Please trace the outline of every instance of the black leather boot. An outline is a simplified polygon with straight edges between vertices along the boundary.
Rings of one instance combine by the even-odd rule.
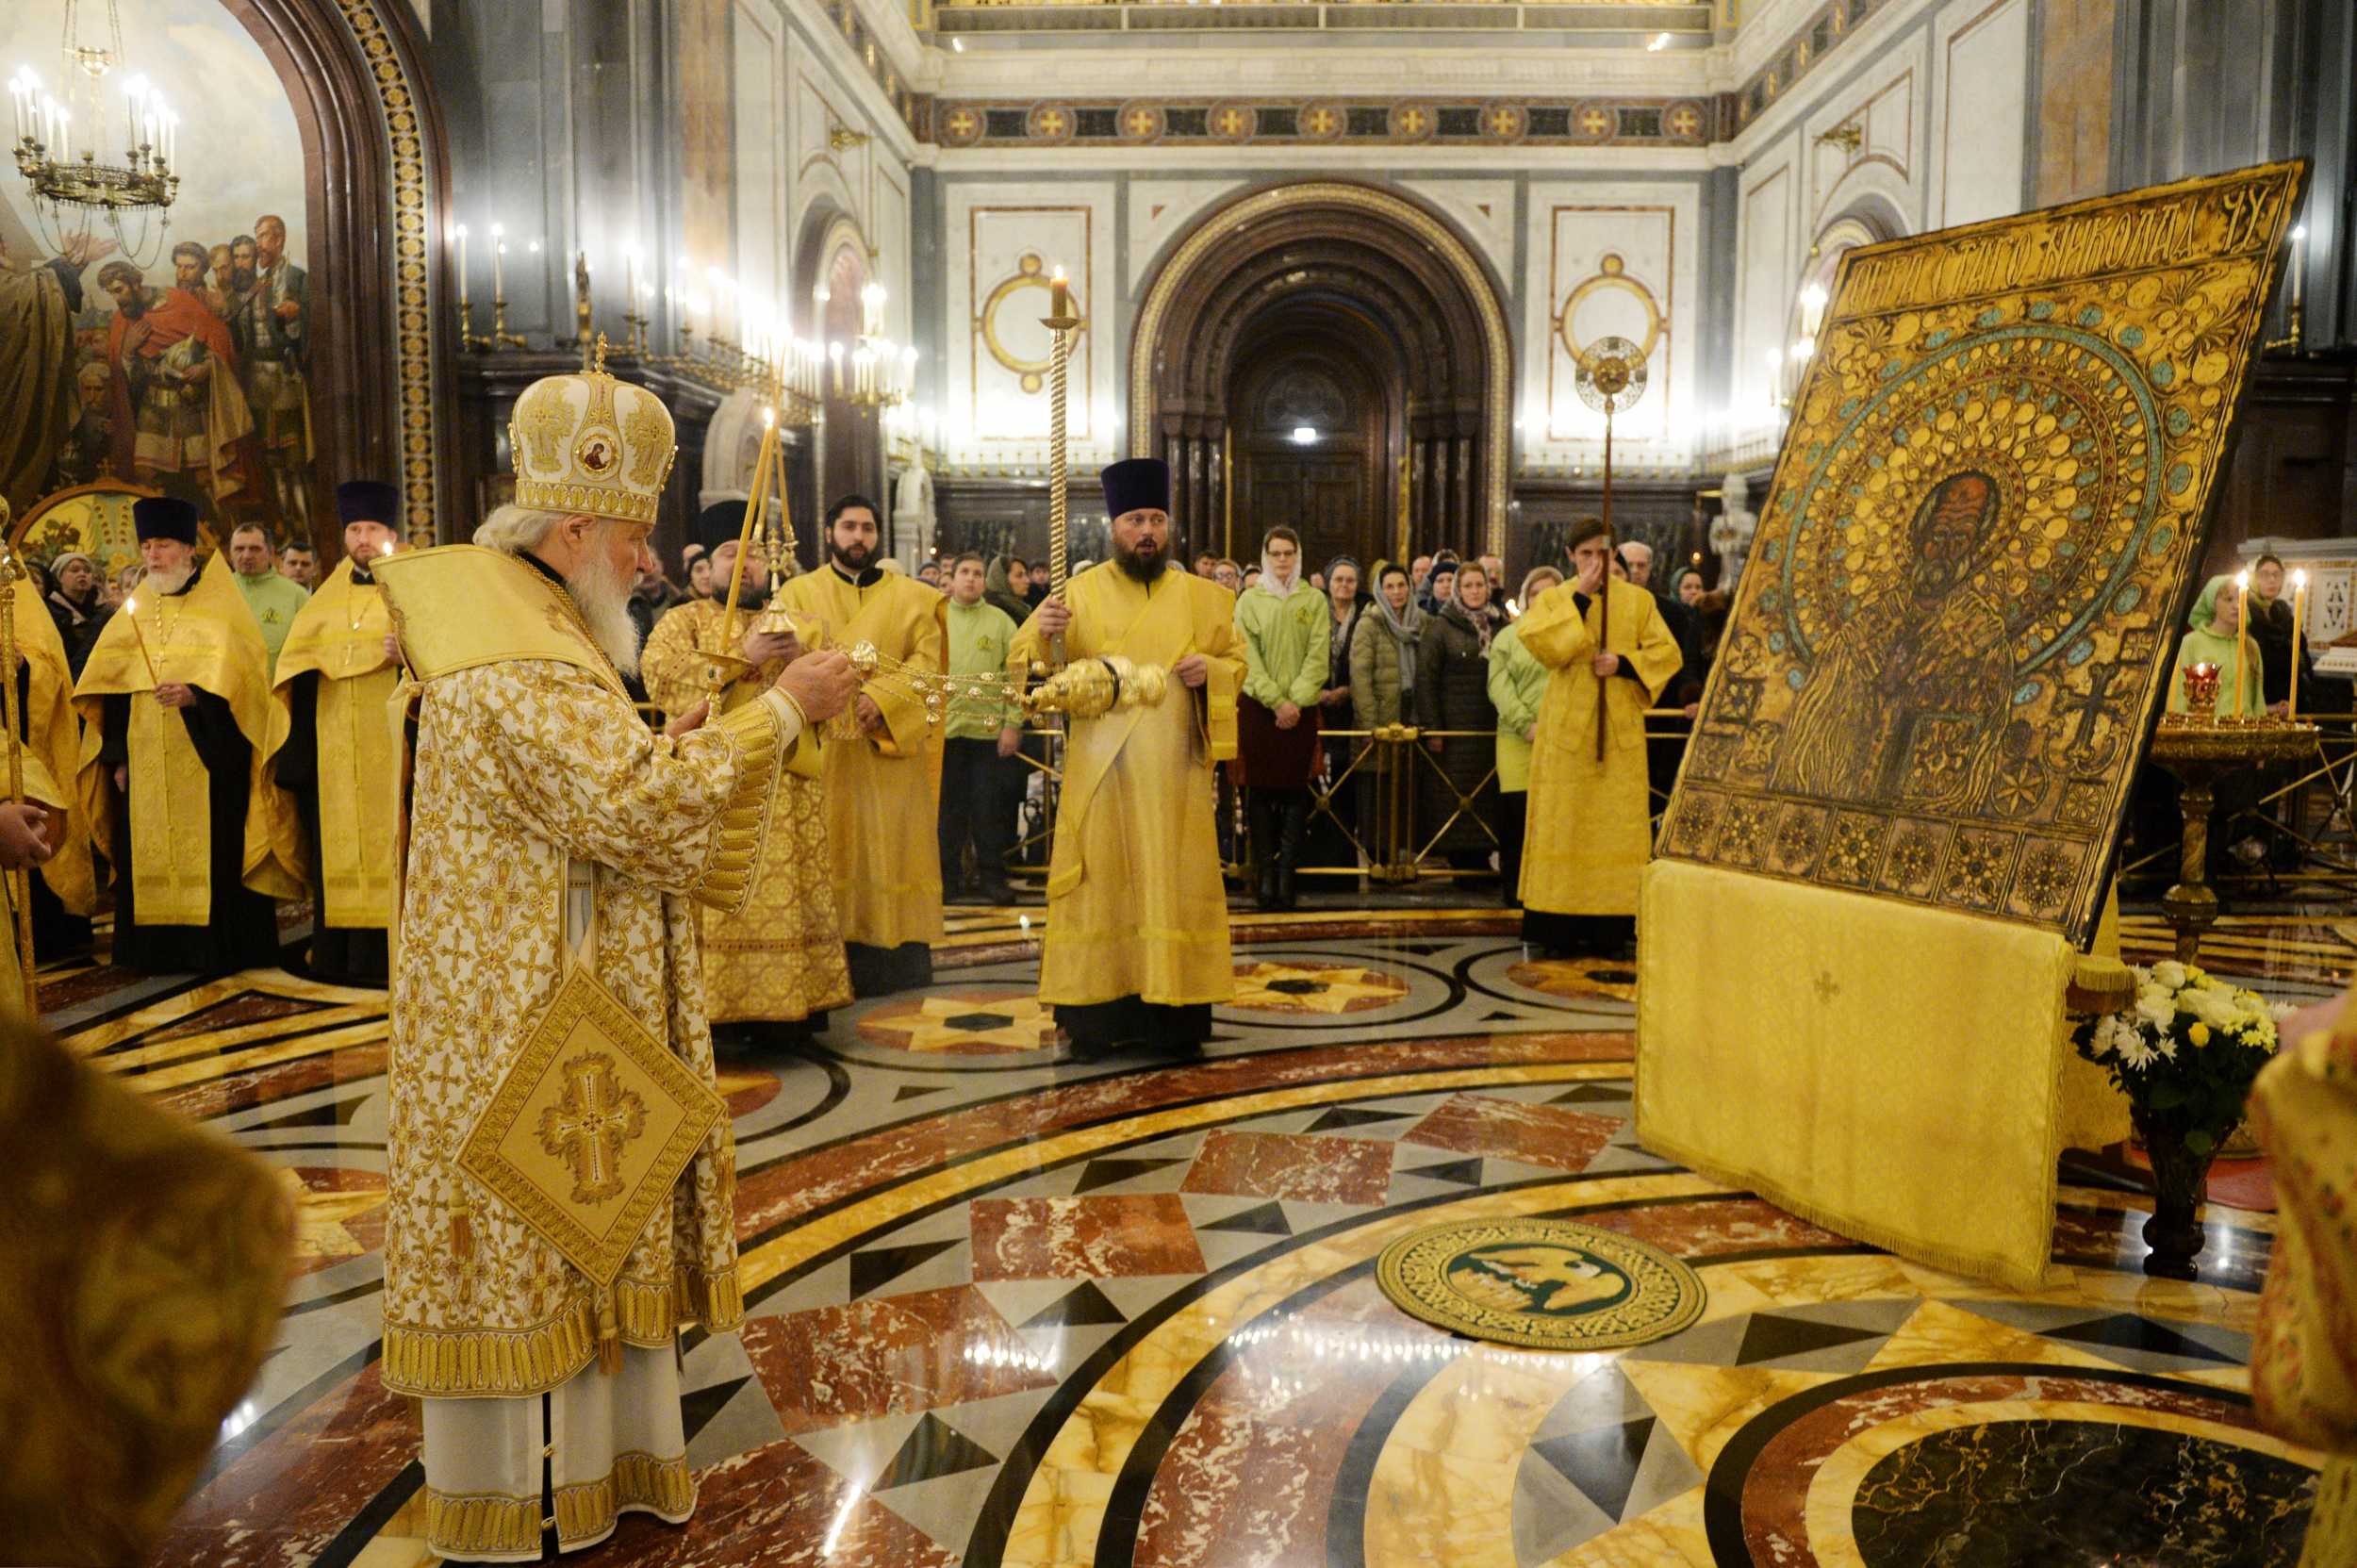
[[[1279,832],[1276,889],[1277,907],[1286,910],[1297,908],[1296,870],[1306,839],[1310,801],[1306,791],[1287,792],[1282,811],[1282,823]]]
[[[1271,791],[1261,789],[1246,790],[1249,848],[1254,870],[1256,906],[1263,912],[1278,908],[1278,868],[1280,854],[1277,807]]]

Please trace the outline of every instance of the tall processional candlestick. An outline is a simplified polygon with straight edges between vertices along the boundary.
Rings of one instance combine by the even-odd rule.
[[[25,574],[21,566],[0,532],[0,726],[5,726],[8,798],[12,803],[25,801],[23,751],[16,676],[18,652],[14,620],[15,583]],[[21,867],[8,873],[8,893],[13,908],[14,936],[18,951],[25,1016],[37,1020],[39,1014],[29,897],[30,869]],[[7,503],[0,500],[0,529],[4,531],[9,515]]]
[[[1062,597],[1067,576],[1068,463],[1068,373],[1073,334],[1081,322],[1073,313],[1068,284],[1062,267],[1056,268],[1051,278],[1051,312],[1042,322],[1051,333],[1050,396],[1049,520],[1050,594]],[[1063,634],[1051,637],[1050,664],[1060,669],[1064,662]]]
[[[1597,339],[1577,356],[1574,386],[1585,403],[1604,415],[1605,424],[1601,517],[1609,552],[1611,540],[1611,510],[1613,481],[1613,421],[1616,413],[1633,406],[1641,397],[1647,382],[1646,363],[1639,345],[1624,338],[1607,337]],[[1596,646],[1600,653],[1607,652],[1611,582],[1609,554],[1600,590]],[[1607,713],[1608,677],[1599,676],[1595,756],[1601,762],[1606,755],[1606,719]]]

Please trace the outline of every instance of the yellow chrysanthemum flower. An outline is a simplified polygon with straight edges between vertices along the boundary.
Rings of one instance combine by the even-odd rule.
[[[2205,1023],[2196,1021],[2188,1031],[2188,1036],[2192,1044],[2198,1047],[2207,1046],[2211,1037],[2211,1031]]]

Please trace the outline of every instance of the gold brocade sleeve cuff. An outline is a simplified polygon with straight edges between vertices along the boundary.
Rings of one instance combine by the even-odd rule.
[[[783,763],[785,747],[793,739],[791,721],[781,719],[779,707],[765,698],[733,710],[710,726],[731,738],[737,776],[722,812],[703,875],[693,893],[696,901],[726,915],[741,909],[757,874],[771,797]]]

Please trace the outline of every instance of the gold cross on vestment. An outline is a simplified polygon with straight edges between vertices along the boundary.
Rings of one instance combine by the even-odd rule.
[[[1841,987],[1829,971],[1821,970],[1812,984],[1821,1004],[1830,1004],[1840,993]]]
[[[576,1184],[571,1197],[576,1203],[598,1203],[620,1194],[625,1185],[618,1164],[624,1146],[644,1131],[647,1109],[641,1097],[619,1084],[612,1058],[601,1052],[585,1052],[565,1064],[569,1082],[558,1103],[542,1109],[537,1134],[542,1149],[570,1165]]]

